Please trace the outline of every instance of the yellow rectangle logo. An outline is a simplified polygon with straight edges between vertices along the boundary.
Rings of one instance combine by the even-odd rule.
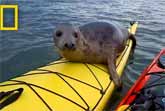
[[[0,30],[18,30],[18,5],[0,5]],[[12,27],[4,27],[4,9],[14,9],[14,26]]]

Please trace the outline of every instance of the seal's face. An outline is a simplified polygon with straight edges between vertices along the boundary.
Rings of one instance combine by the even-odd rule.
[[[54,37],[55,46],[61,51],[72,51],[76,50],[77,41],[79,36],[77,31],[76,28],[71,25],[67,24],[61,24],[56,27],[53,37],[54,35],[53,39]]]

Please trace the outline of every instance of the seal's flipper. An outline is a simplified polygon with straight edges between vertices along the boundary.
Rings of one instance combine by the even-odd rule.
[[[131,21],[130,24],[131,26],[135,24],[137,22],[135,21]]]
[[[133,52],[135,48],[137,43],[136,40],[135,35],[131,34],[129,36],[129,40],[130,38],[133,42],[132,48]]]
[[[136,47],[137,43],[136,40],[135,35],[131,34],[129,35],[129,39],[131,39],[133,43],[132,48],[131,54],[130,54],[132,62],[134,59],[134,51]]]
[[[107,57],[108,61],[107,59],[108,64],[108,68],[110,76],[110,77],[113,81],[114,83],[117,87],[121,87],[122,85],[121,79],[120,78],[118,74],[117,74],[115,62],[116,59],[114,51],[112,49],[111,54],[110,53],[108,59]]]

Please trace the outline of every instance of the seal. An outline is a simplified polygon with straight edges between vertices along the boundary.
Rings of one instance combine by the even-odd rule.
[[[133,40],[134,44],[134,49],[136,44],[136,40],[134,36],[130,34],[126,28],[118,26],[118,25],[112,23],[102,22],[94,22],[79,26],[81,27],[76,27],[71,24],[59,24],[57,25],[53,35],[55,46],[61,55],[63,57],[69,60],[69,61],[76,62],[95,63],[108,64],[108,68],[110,76],[110,77],[114,82],[117,87],[121,87],[122,83],[117,73],[116,68],[116,59],[121,53],[125,48],[126,44],[126,43],[129,38]]]

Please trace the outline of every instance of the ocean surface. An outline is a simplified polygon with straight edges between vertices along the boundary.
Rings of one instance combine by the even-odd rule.
[[[139,27],[136,35],[137,41],[137,45],[134,56],[133,63],[127,65],[122,78],[124,86],[124,90],[119,96],[123,96],[125,91],[131,86],[138,77],[143,70],[151,61],[156,54],[163,48],[165,48],[165,0],[0,0],[0,4],[19,4],[19,31],[0,31],[0,80],[1,82],[20,75],[30,70],[35,69],[44,65],[59,58],[59,56],[54,47],[52,35],[54,29],[57,23],[72,23],[77,26],[87,23],[95,21],[99,21],[112,22],[120,24],[128,28],[130,21],[139,21]],[[113,102],[115,104],[109,103],[113,106],[118,103],[119,99],[114,99]]]

